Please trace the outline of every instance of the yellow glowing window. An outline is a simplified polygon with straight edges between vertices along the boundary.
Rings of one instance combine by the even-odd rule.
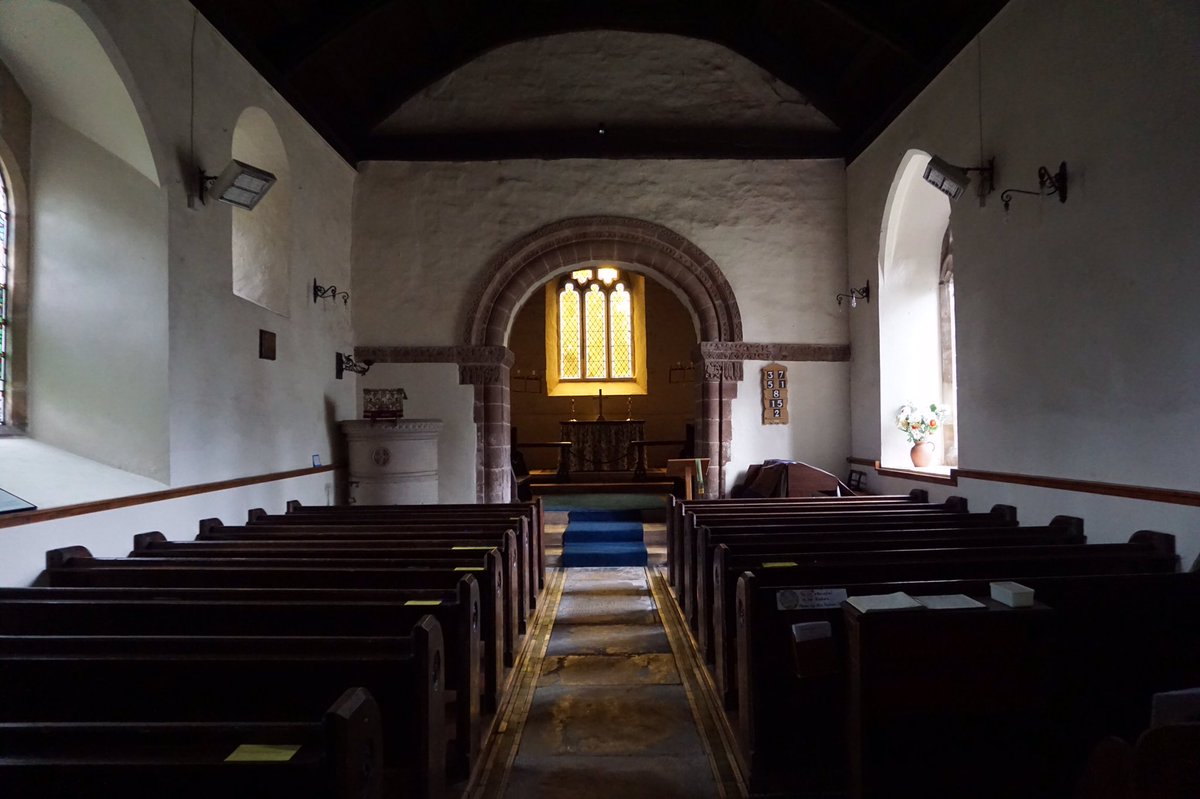
[[[560,342],[560,375],[562,379],[580,379],[581,375],[580,296],[573,283],[567,282],[560,293],[559,298]]]
[[[597,279],[602,282],[605,286],[611,286],[619,277],[619,271],[613,267],[600,267],[597,271]]]
[[[592,283],[586,293],[585,316],[586,375],[588,379],[604,379],[608,378],[607,359],[608,353],[606,307],[606,297],[597,283]]]
[[[633,338],[631,297],[623,283],[617,283],[609,298],[611,327],[611,378],[633,378]]]
[[[593,272],[589,269],[577,270],[571,273],[571,278],[582,286],[591,280],[593,276]]]

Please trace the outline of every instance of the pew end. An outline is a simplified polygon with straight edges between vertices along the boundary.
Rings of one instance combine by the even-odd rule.
[[[956,513],[969,513],[968,500],[964,497],[954,495],[948,497],[944,504],[946,508],[947,512]]]
[[[1152,551],[1168,555],[1177,555],[1175,536],[1172,534],[1148,530],[1138,530],[1129,539],[1130,543],[1138,543],[1148,546]]]
[[[252,524],[259,519],[266,516],[267,514],[266,510],[262,508],[250,508],[247,513],[247,524]]]
[[[1049,523],[1050,527],[1062,528],[1069,531],[1073,539],[1078,537],[1078,543],[1086,543],[1086,536],[1084,530],[1084,520],[1079,517],[1060,515],[1055,515]]]
[[[1133,799],[1132,785],[1134,749],[1125,740],[1114,736],[1100,741],[1092,752],[1075,787],[1072,799]]]
[[[165,542],[168,540],[162,532],[158,531],[144,532],[146,533],[135,534],[133,538],[133,552],[141,551],[149,549],[152,544]]]
[[[1200,743],[1200,722],[1165,725],[1149,730],[1140,736],[1133,753],[1133,796],[1157,799],[1193,799],[1200,794]]]
[[[1004,504],[994,504],[989,512],[993,516],[1001,520],[1005,523],[1014,525],[1018,524],[1018,518],[1017,507]]]
[[[207,518],[199,520],[198,528],[199,538],[203,538],[205,534],[224,527],[224,525],[220,518]]]
[[[285,513],[292,513],[300,511],[303,506],[299,500],[288,500],[285,506]]]
[[[929,492],[925,489],[917,489],[915,488],[910,490],[909,495],[910,500],[915,503],[929,503]]]
[[[444,718],[445,712],[443,638],[441,626],[432,615],[424,615],[413,628],[413,635],[416,657],[422,665],[426,676],[418,693],[419,707],[415,708],[420,728],[431,733],[421,738],[420,770],[425,783],[421,788],[420,795],[423,799],[443,799],[445,794],[446,740],[444,729]]]
[[[382,731],[379,708],[371,694],[362,687],[349,688],[327,712],[324,719],[324,727],[336,750],[346,755],[333,765],[334,796],[343,799],[356,797],[381,795],[383,766],[381,741]]]
[[[46,552],[45,560],[47,569],[60,568],[68,565],[68,562],[74,559],[90,559],[94,557],[90,551],[85,546],[69,546],[61,548],[50,550]]]

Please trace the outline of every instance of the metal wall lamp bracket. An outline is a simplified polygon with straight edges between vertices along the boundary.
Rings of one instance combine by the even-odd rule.
[[[340,296],[343,300],[344,304],[348,304],[349,296],[348,292],[344,291],[338,291],[335,285],[324,287],[319,286],[315,277],[313,283],[313,302],[315,303],[320,299],[325,299],[336,298]]]
[[[375,361],[369,360],[365,360],[362,362],[357,362],[351,354],[335,353],[336,357],[335,368],[335,373],[336,379],[343,379],[344,372],[350,372],[360,375],[365,375],[373,365]]]
[[[1044,197],[1057,195],[1060,203],[1065,203],[1068,196],[1068,175],[1067,164],[1063,160],[1055,173],[1051,173],[1044,165],[1038,169],[1039,190],[1006,189],[1001,194],[1001,198],[1005,211],[1008,212],[1013,194],[1024,194]]]
[[[861,289],[850,288],[849,293],[840,293],[836,295],[837,304],[840,306],[844,299],[848,299],[851,308],[856,307],[859,299],[870,302],[870,286],[868,280]]]

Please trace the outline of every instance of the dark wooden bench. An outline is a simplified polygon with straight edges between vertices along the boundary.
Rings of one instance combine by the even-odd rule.
[[[468,772],[477,758],[481,741],[480,704],[484,687],[482,680],[479,587],[474,577],[468,575],[459,580],[457,592],[433,600],[419,595],[387,602],[356,602],[240,601],[227,597],[203,601],[196,599],[103,598],[67,599],[39,595],[44,589],[31,589],[23,599],[0,598],[0,636],[163,636],[184,630],[190,635],[292,637],[302,636],[381,637],[406,635],[423,615],[431,615],[441,624],[445,643],[446,696],[451,705],[455,772]],[[494,711],[497,697],[491,694],[485,697],[489,712]]]
[[[275,525],[262,523],[242,526],[225,525],[218,519],[206,519],[201,522],[197,540],[239,540],[318,539],[335,540],[339,537],[365,539],[406,538],[430,540],[437,539],[451,541],[457,538],[475,540],[497,536],[501,542],[505,541],[505,534],[511,530],[518,546],[510,551],[506,543],[501,548],[506,558],[512,557],[516,560],[519,591],[514,595],[522,600],[518,608],[519,627],[523,632],[537,600],[537,576],[533,568],[536,558],[531,544],[529,527],[522,519],[517,526],[505,521],[481,521],[463,522],[443,520],[405,521],[368,521],[365,517],[355,524],[333,521],[324,523]]]
[[[747,533],[755,534],[817,532],[835,533],[856,530],[899,530],[909,528],[1011,527],[1017,525],[1016,510],[1010,506],[998,505],[986,513],[953,512],[941,510],[910,512],[894,509],[801,514],[776,517],[769,514],[760,516],[737,515],[718,518],[706,518],[702,524],[688,525],[683,537],[682,595],[684,600],[683,609],[693,629],[698,629],[701,575],[709,575],[711,567],[710,555],[700,544],[705,529],[732,535]]]
[[[752,512],[757,506],[767,510],[772,507],[784,508],[791,507],[802,511],[806,508],[836,507],[849,504],[861,504],[865,506],[884,506],[905,503],[928,503],[928,493],[922,490],[915,490],[906,495],[799,498],[790,499],[758,500],[734,499],[684,500],[668,495],[666,518],[668,579],[672,587],[679,587],[679,565],[682,559],[682,535],[687,513],[731,508]]]
[[[96,723],[78,722],[0,723],[0,789],[5,796],[71,799],[88,796],[121,797],[129,799],[212,799],[261,799],[272,795],[301,799],[380,799],[383,743],[379,710],[370,693],[360,688],[350,688],[317,720],[310,722],[222,722]],[[280,746],[295,752],[278,761],[245,747]]]
[[[912,595],[945,594],[987,596],[989,579],[952,579],[909,581],[773,584],[759,585],[758,575],[746,574],[738,583],[738,726],[743,755],[754,788],[766,791],[820,790],[844,787],[846,758],[843,750],[845,727],[846,632],[842,604],[827,589],[842,588],[852,596],[904,591]],[[1104,654],[1094,651],[1098,641],[1104,641],[1102,620],[1121,613],[1122,597],[1136,596],[1137,612],[1152,616],[1160,606],[1196,607],[1195,597],[1200,596],[1200,575],[1160,574],[1057,576],[1030,576],[1014,573],[1006,576],[1036,589],[1038,599],[1061,612],[1083,613],[1066,619],[1056,638],[1064,652],[1073,652],[1079,665],[1069,682],[1073,697],[1067,700],[1068,685],[1057,688],[1056,703],[1068,702],[1074,709],[1056,724],[1064,740],[1072,737],[1071,730],[1090,730],[1097,735],[1131,711],[1129,703],[1117,713],[1106,709],[1104,722],[1088,710],[1091,696],[1105,695],[1137,682],[1134,668],[1115,643]],[[792,624],[829,624],[829,641],[795,645],[790,636]],[[1148,695],[1136,698],[1132,728],[1145,723],[1149,710]],[[1072,754],[1059,747],[1062,760],[1081,760],[1091,740],[1076,734],[1083,746]],[[1161,661],[1153,652],[1143,651],[1139,657]],[[786,729],[789,746],[781,745],[780,736]],[[1072,628],[1088,632],[1071,636]]]
[[[0,722],[151,722],[304,721],[317,717],[351,685],[366,688],[378,703],[382,728],[383,794],[440,798],[445,793],[446,745],[444,733],[444,652],[440,625],[428,615],[413,628],[411,636],[384,639],[235,637],[71,638],[8,637],[0,647]]]

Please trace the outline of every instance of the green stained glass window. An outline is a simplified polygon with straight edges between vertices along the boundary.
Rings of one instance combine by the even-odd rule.
[[[581,350],[580,297],[573,284],[568,282],[559,293],[560,378],[565,379],[581,379]]]
[[[586,293],[585,318],[586,375],[588,379],[607,379],[607,338],[606,297],[597,283],[592,283]]]
[[[629,379],[633,378],[633,340],[631,296],[622,283],[617,283],[610,297],[611,343],[611,377]]]

